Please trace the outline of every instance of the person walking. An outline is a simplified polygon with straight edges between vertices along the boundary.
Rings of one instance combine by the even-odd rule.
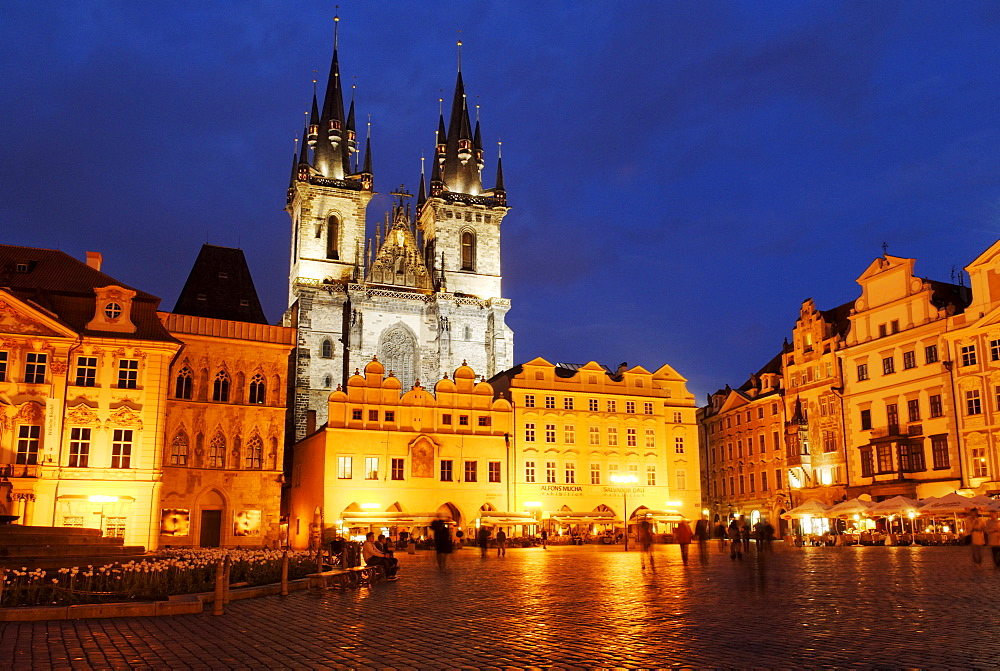
[[[548,533],[544,528],[541,532],[541,540],[543,549],[547,548]]]
[[[708,559],[707,548],[710,535],[709,522],[703,515],[696,523],[694,535],[698,542],[699,550],[699,557],[702,563],[707,563]]]
[[[717,540],[719,553],[724,553],[727,534],[727,530],[726,527],[721,520],[716,523],[713,533]]]
[[[965,519],[965,526],[966,530],[970,535],[970,545],[972,561],[976,565],[981,565],[982,559],[983,547],[987,545],[986,525],[986,521],[979,516],[979,509],[973,508]]]
[[[481,558],[487,558],[488,545],[490,537],[490,532],[489,528],[485,526],[481,526],[477,535],[477,544],[479,545],[481,552]]]
[[[505,557],[506,549],[506,535],[502,528],[498,529],[495,540],[496,540],[496,544],[497,554],[498,557]]]
[[[437,558],[437,562],[439,570],[446,570],[447,566],[447,555],[452,552],[452,543],[449,528],[443,519],[435,519],[431,525]]]
[[[743,552],[748,555],[750,551],[750,539],[751,531],[750,526],[744,515],[740,515],[739,518],[740,534],[743,547]]]
[[[741,561],[743,557],[742,546],[742,531],[737,518],[733,515],[728,528],[728,534],[730,545],[730,556],[732,560],[739,558]]]
[[[645,571],[646,559],[648,556],[651,569],[655,573],[655,567],[654,558],[652,553],[653,537],[651,524],[648,520],[644,519],[637,524],[637,540],[640,548],[641,566]]]
[[[991,512],[989,520],[985,524],[984,530],[987,537],[987,543],[990,547],[994,564],[996,568],[1000,568],[1000,523],[997,512]]]
[[[678,543],[681,553],[682,563],[686,565],[688,562],[689,547],[692,539],[692,531],[686,521],[681,521],[675,526],[674,535],[674,540]]]

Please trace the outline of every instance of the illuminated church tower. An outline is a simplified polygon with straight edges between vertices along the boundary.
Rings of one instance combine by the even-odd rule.
[[[288,310],[283,324],[298,328],[298,346],[292,356],[292,440],[300,439],[326,422],[328,395],[376,355],[405,391],[422,381],[428,387],[464,363],[487,378],[513,365],[513,333],[504,321],[511,302],[501,296],[500,223],[508,210],[499,155],[494,189],[482,189],[483,152],[478,118],[472,128],[460,67],[448,127],[440,115],[429,190],[421,173],[415,212],[410,207],[411,194],[400,189],[391,212],[366,235],[366,207],[374,194],[370,138],[366,139],[363,162],[357,170],[354,100],[345,116],[336,35],[333,58],[321,112],[314,94],[306,141],[294,158],[286,208],[292,220]]]

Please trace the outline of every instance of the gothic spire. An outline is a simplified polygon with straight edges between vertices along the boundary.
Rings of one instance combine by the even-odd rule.
[[[459,67],[446,140],[446,146],[443,170],[443,180],[447,191],[477,195],[483,190],[476,162],[471,160],[474,156],[473,140],[464,84],[461,71],[461,60],[460,55],[461,41],[459,41]]]
[[[334,16],[335,27],[333,55],[319,125],[319,137],[316,145],[315,166],[326,178],[343,179],[350,171],[348,140],[346,131],[342,87],[339,67],[338,40],[339,17]]]

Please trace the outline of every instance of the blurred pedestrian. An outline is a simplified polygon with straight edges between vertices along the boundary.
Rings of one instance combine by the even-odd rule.
[[[543,549],[547,548],[548,533],[547,531],[543,529],[540,535]]]
[[[637,540],[640,548],[641,566],[645,571],[646,559],[648,555],[650,567],[655,573],[655,565],[652,551],[653,537],[651,525],[648,520],[644,519],[637,524]]]
[[[970,544],[972,560],[974,564],[979,565],[982,563],[982,555],[983,547],[987,545],[986,526],[986,521],[979,516],[979,509],[973,508],[969,513],[965,519],[965,527],[970,536]]]
[[[330,562],[331,566],[338,565],[342,568],[347,568],[346,547],[346,543],[339,531],[335,531],[333,539],[330,542]]]
[[[452,552],[452,543],[449,528],[443,519],[435,519],[431,525],[437,558],[438,568],[445,571],[447,562],[447,555]]]
[[[728,535],[730,543],[730,555],[732,560],[739,558],[741,561],[743,557],[742,546],[742,530],[738,519],[733,515],[728,528]]]
[[[703,515],[696,523],[694,535],[698,542],[699,550],[699,556],[702,563],[707,563],[708,558],[707,551],[708,542],[710,535],[709,522]]]
[[[681,521],[675,526],[674,535],[674,539],[679,545],[683,564],[687,565],[688,561],[689,548],[692,538],[692,531],[686,521]]]
[[[990,518],[985,525],[985,531],[987,538],[987,542],[990,547],[994,564],[996,568],[1000,568],[1000,523],[997,512],[990,512]]]
[[[727,534],[727,530],[726,527],[720,519],[716,524],[713,532],[718,544],[718,548],[720,553],[724,552]]]
[[[750,526],[744,515],[740,515],[739,518],[740,534],[743,547],[743,552],[748,555],[750,551],[750,539],[751,531]]]
[[[497,557],[505,557],[506,549],[506,535],[502,528],[497,531],[495,541],[496,539]]]
[[[477,535],[477,544],[479,545],[481,552],[481,558],[486,558],[488,549],[488,545],[491,534],[489,528],[485,526],[481,526]]]

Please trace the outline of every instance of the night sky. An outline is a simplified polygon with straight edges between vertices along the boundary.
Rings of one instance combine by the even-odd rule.
[[[463,74],[471,103],[480,103],[488,187],[494,185],[497,137],[503,140],[505,182],[512,210],[503,223],[504,295],[511,298],[516,362],[542,356],[553,361],[676,367],[703,404],[705,392],[742,381],[777,353],[807,297],[824,309],[858,298],[856,279],[887,243],[889,254],[917,258],[917,274],[946,281],[1000,236],[1000,3],[994,2],[668,2],[432,2],[341,2],[340,69],[346,85],[356,81],[359,137],[370,113],[376,196],[368,210],[370,226],[380,221],[398,184],[417,190],[421,155],[431,154],[441,95],[448,101],[454,91],[457,41],[461,29]],[[162,308],[171,310],[202,242],[245,249],[267,317],[276,322],[286,306],[290,221],[283,209],[295,134],[301,132],[316,69],[322,93],[332,55],[332,2],[118,2],[7,0],[0,7],[0,243],[63,249],[81,260],[87,250],[102,251],[107,274],[163,298]]]

